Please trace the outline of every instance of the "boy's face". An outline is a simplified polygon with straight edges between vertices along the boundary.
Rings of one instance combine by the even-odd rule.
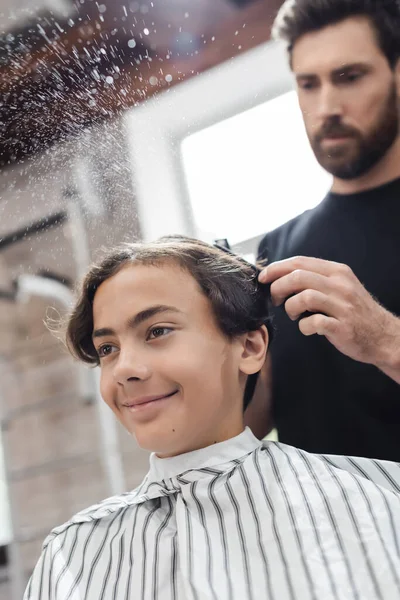
[[[187,273],[176,266],[167,264],[160,266],[128,265],[100,285],[95,295],[93,306],[94,329],[93,340],[100,357],[102,397],[128,431],[135,435],[141,447],[156,452],[160,456],[172,456],[223,441],[237,435],[243,430],[242,409],[244,387],[247,375],[241,370],[246,368],[246,342],[243,337],[233,341],[226,339],[216,324],[209,301],[201,292],[196,281]]]

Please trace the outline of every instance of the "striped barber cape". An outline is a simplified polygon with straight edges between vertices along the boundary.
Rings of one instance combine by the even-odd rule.
[[[312,455],[281,443],[259,442],[247,428],[238,437],[197,451],[167,459],[150,456],[150,471],[141,485],[132,492],[109,499],[78,514],[65,524],[53,530],[45,542],[42,554],[26,590],[24,600],[387,600],[400,600],[400,464],[366,459]]]

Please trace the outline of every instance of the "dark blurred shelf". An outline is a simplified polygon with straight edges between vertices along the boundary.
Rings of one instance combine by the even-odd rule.
[[[13,41],[13,60],[7,62],[4,52],[0,69],[0,167],[45,149],[55,142],[68,139],[92,124],[108,119],[158,93],[269,40],[271,24],[283,0],[255,0],[239,7],[228,0],[200,0],[194,4],[191,0],[152,2],[131,3],[128,10],[123,0],[105,0],[100,4],[87,1],[83,4],[77,3],[79,13],[75,17],[61,23],[49,17],[46,31],[40,21],[39,27],[29,29],[18,41]],[[42,44],[36,34],[42,27]],[[168,73],[172,79],[167,81],[164,76]]]

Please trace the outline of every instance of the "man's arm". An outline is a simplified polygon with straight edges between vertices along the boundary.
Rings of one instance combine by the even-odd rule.
[[[275,305],[284,304],[286,312],[293,321],[300,318],[299,329],[305,335],[323,335],[342,353],[358,361],[374,365],[400,385],[400,319],[381,306],[367,291],[348,266],[330,261],[307,257],[295,257],[289,259],[273,263],[265,268],[260,275],[260,283],[271,283],[271,297]],[[313,313],[309,316],[302,318],[303,313]]]
[[[399,384],[400,384],[400,319],[389,313],[388,316],[388,330],[387,343],[382,346],[380,354],[376,358],[374,364],[384,373]]]
[[[249,427],[258,439],[262,439],[271,432],[274,426],[271,407],[271,361],[269,353],[263,368],[260,373],[257,383],[253,398],[245,412],[244,417],[245,425]]]

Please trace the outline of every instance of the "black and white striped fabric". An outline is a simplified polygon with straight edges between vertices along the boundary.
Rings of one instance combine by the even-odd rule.
[[[45,541],[43,552],[25,593],[25,600],[390,600],[400,599],[400,464],[354,458],[316,456],[279,443],[259,442],[247,428],[239,437],[210,447],[169,459],[151,457],[149,473],[139,488],[122,496],[109,499],[78,514],[67,523],[55,529]]]

